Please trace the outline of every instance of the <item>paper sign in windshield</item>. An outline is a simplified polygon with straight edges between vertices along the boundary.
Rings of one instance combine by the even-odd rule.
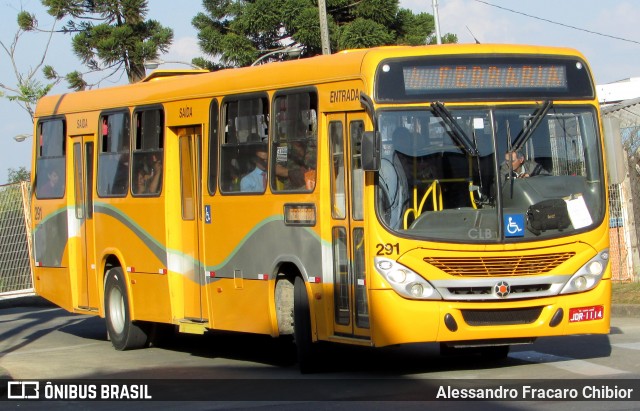
[[[580,193],[579,195],[573,196],[569,199],[565,199],[567,206],[568,214],[574,229],[579,229],[591,225],[593,222],[583,197]]]

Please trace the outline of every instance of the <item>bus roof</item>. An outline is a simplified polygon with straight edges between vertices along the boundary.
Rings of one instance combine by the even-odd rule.
[[[494,44],[451,44],[434,46],[390,46],[374,48],[342,51],[334,54],[250,67],[228,69],[196,75],[192,72],[163,77],[161,81],[145,81],[134,84],[42,97],[36,108],[36,117],[85,111],[100,110],[130,106],[155,104],[170,101],[247,93],[263,90],[299,87],[336,81],[360,78],[364,76],[372,76],[379,61],[386,58],[410,56],[442,55],[497,54],[514,54],[573,55],[585,60],[582,54],[573,49],[553,47]],[[153,79],[153,72],[149,77]]]

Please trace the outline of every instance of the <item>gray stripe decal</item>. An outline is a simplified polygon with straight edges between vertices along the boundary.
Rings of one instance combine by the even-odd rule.
[[[34,260],[43,266],[52,267],[61,267],[62,258],[68,242],[68,229],[67,206],[47,215],[47,217],[37,224],[33,232],[34,248]]]
[[[285,261],[293,262],[298,265],[303,274],[322,277],[322,241],[318,234],[309,227],[286,226],[281,215],[275,215],[264,220],[250,231],[239,243],[237,247],[219,264],[206,266],[204,270],[215,272],[215,278],[206,278],[202,281],[194,280],[203,284],[223,278],[234,278],[237,270],[242,271],[242,277],[247,280],[258,279],[258,274],[270,274],[280,262]],[[94,203],[95,212],[113,217],[133,232],[151,251],[163,264],[167,265],[167,253],[171,253],[193,262],[195,268],[202,264],[180,250],[169,250],[150,235],[130,218],[116,208],[104,203]],[[209,240],[214,244],[218,239]]]
[[[167,264],[167,248],[157,241],[138,225],[119,210],[109,205],[102,203],[94,203],[94,212],[104,214],[113,217],[133,232],[150,250],[162,263],[165,267]]]
[[[297,262],[302,272],[312,276],[322,276],[322,242],[320,238],[312,229],[305,227],[286,226],[281,216],[265,220],[249,233],[223,262],[217,265],[206,266],[206,270],[216,272],[213,281],[219,278],[234,278],[234,270],[241,270],[244,279],[257,279],[259,274],[270,274],[279,262],[284,261]]]

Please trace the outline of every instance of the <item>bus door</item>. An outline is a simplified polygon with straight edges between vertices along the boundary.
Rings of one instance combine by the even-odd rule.
[[[70,265],[75,265],[76,269],[70,270],[77,273],[77,282],[78,298],[76,308],[84,310],[98,310],[99,306],[95,256],[93,206],[93,189],[94,137],[90,135],[72,137],[73,167],[72,179],[73,195],[73,220],[69,223],[70,229],[69,234],[70,246],[74,248],[75,253],[70,252]],[[71,245],[75,240],[75,247]]]
[[[364,175],[361,162],[361,143],[364,130],[365,113],[351,113],[345,114],[329,115],[328,122],[330,150],[332,225],[333,273],[333,292],[334,332],[338,335],[361,338],[369,338],[369,313],[365,279],[364,230],[363,205]]]
[[[184,268],[184,318],[195,321],[203,321],[204,281],[204,267],[201,262],[203,254],[201,238],[202,223],[201,190],[202,173],[201,168],[201,144],[202,126],[181,127],[176,130],[179,140],[181,211],[182,240],[181,245],[185,260]]]

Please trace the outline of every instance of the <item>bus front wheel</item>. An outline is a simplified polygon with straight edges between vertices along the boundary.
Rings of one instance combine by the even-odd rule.
[[[148,343],[148,329],[142,325],[131,321],[126,285],[123,272],[120,267],[109,269],[105,283],[105,314],[108,334],[114,348],[118,350],[124,350],[135,349],[145,347]]]

